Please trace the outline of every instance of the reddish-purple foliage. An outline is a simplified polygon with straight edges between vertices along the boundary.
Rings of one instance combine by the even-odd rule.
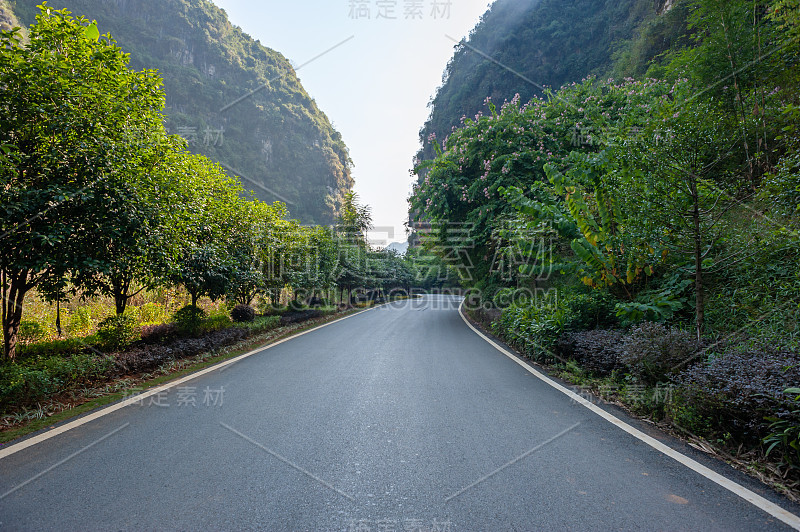
[[[630,333],[626,335],[622,342],[620,359],[633,373],[646,382],[653,385],[659,382],[668,381],[673,373],[698,359],[697,354],[702,346],[691,333],[679,329],[667,327],[660,323],[644,322],[632,329]]]
[[[282,315],[280,323],[283,325],[301,322],[320,317],[324,314],[321,311],[316,309],[308,309],[310,310],[305,310],[293,312],[288,312]]]
[[[231,312],[231,319],[235,322],[253,322],[255,318],[255,310],[251,306],[247,305],[239,304],[234,307]]]
[[[247,337],[250,331],[242,328],[232,327],[211,333],[199,338],[182,338],[173,340],[163,345],[142,345],[126,352],[115,354],[115,366],[111,371],[115,374],[120,375],[152,371],[168,361],[195,356],[208,351],[231,345]]]
[[[560,356],[574,360],[585,369],[599,376],[609,375],[612,371],[625,367],[619,360],[621,353],[621,344],[623,340],[623,335],[620,331],[599,329],[562,334],[558,341],[556,349]]]
[[[165,339],[173,337],[177,335],[177,330],[174,324],[170,323],[158,325],[149,325],[141,327],[141,339],[144,344],[152,344],[164,342]]]
[[[768,423],[764,420],[764,416],[775,416],[785,419],[796,417],[792,413],[793,406],[789,396],[783,393],[785,389],[800,384],[800,352],[772,351],[766,348],[758,350],[732,350],[705,363],[696,365],[682,372],[676,379],[682,388],[681,394],[686,404],[691,405],[696,413],[739,438],[749,441],[756,441],[766,435]]]

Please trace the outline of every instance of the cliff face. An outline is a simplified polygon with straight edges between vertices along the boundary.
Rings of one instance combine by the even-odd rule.
[[[662,15],[669,11],[674,6],[675,0],[656,0],[656,12],[660,15]]]
[[[167,126],[170,132],[185,137],[191,149],[223,164],[231,174],[240,176],[244,185],[265,201],[285,200],[293,217],[309,223],[330,223],[335,219],[344,194],[352,188],[351,164],[346,146],[325,115],[303,88],[288,60],[279,53],[262,45],[231,24],[225,12],[207,0],[52,0],[47,4],[56,9],[67,8],[75,14],[97,20],[101,33],[110,33],[131,57],[131,67],[157,69],[163,77],[167,99]],[[33,23],[40,0],[8,1],[16,16],[26,25]]]
[[[9,30],[15,27],[19,27],[20,24],[12,8],[8,4],[5,0],[0,0],[0,30]]]

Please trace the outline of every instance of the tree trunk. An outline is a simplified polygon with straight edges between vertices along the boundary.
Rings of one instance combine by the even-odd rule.
[[[61,317],[60,310],[60,295],[57,301],[57,312],[55,326],[56,324],[57,333],[59,338],[62,337]]]
[[[128,300],[126,296],[118,294],[115,289],[114,297],[115,301],[116,313],[118,316],[124,314],[126,309],[127,301]]]
[[[27,292],[31,287],[27,282],[28,274],[28,270],[23,270],[9,276],[8,273],[4,273],[2,312],[2,320],[4,345],[3,350],[7,359],[14,359],[16,355],[17,335],[20,323],[22,319],[23,309],[22,303]]]
[[[197,291],[192,291],[191,293],[190,291],[192,304],[193,307],[197,307],[198,294]]]
[[[701,237],[699,196],[697,188],[697,181],[694,176],[690,176],[691,182],[691,190],[693,205],[692,215],[693,229],[695,269],[695,287],[696,309],[696,334],[698,342],[701,342],[704,317],[704,294],[702,262],[702,246]]]
[[[130,287],[133,279],[129,278],[111,276],[111,282],[115,303],[116,312],[118,316],[124,314],[128,301],[131,297],[129,294]]]

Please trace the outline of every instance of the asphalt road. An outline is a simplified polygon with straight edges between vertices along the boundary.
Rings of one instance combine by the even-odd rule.
[[[384,306],[342,320],[186,382],[177,388],[115,411],[0,459],[0,529],[5,530],[590,530],[782,530],[790,528],[761,509],[617,427],[527,371],[470,330],[459,315],[456,299],[432,298]],[[604,405],[603,409],[797,515],[799,510],[753,480]]]

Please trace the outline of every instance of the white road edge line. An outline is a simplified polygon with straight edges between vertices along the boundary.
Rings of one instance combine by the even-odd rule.
[[[43,433],[4,448],[0,448],[0,460],[18,452],[81,426],[132,404],[140,402],[144,399],[158,394],[234,363],[258,353],[262,352],[286,342],[338,322],[381,307],[382,305],[378,305],[320,325],[311,329],[293,335],[273,343],[256,349],[231,359],[227,360],[158,387],[154,388],[70,422]]]
[[[574,392],[552,380],[485,335],[471,324],[463,313],[463,301],[459,308],[459,313],[462,319],[471,330],[502,353],[539,379],[569,397],[573,401],[580,404],[614,425],[651,447],[747,501],[763,511],[785,523],[796,530],[800,530],[800,517],[788,511],[748,489],[651,437],[597,406]]]

